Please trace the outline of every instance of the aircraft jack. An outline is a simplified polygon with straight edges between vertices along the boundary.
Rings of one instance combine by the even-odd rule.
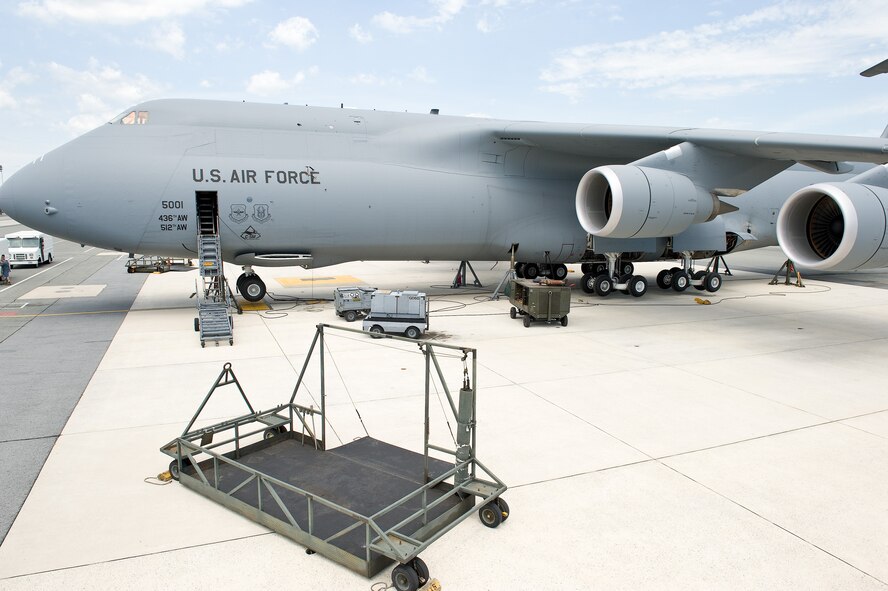
[[[787,259],[780,268],[769,283],[769,285],[776,285],[780,283],[778,276],[785,270],[785,285],[794,285],[803,288],[805,287],[800,273],[796,269],[793,262],[789,259]],[[790,276],[793,272],[796,276],[796,281],[791,283]]]
[[[733,274],[729,268],[725,259],[723,255],[717,255],[710,260],[706,267],[707,272],[711,271],[717,273],[721,273],[719,268],[720,264],[724,266],[724,271],[723,275],[728,276],[733,276]]]
[[[467,285],[467,269],[471,272],[474,279],[473,283],[474,287],[483,287],[483,286],[479,279],[470,262],[466,260],[460,261],[459,267],[451,285],[451,288],[455,289]]]

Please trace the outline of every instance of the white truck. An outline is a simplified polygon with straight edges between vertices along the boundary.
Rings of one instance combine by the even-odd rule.
[[[417,339],[428,329],[428,300],[426,294],[418,291],[396,291],[389,293],[377,291],[372,294],[369,314],[363,321],[363,330],[376,334],[387,333],[400,333],[409,338]]]
[[[5,235],[8,251],[8,259],[12,267],[24,265],[32,265],[37,267],[41,264],[53,262],[53,237],[40,232],[28,230]]]

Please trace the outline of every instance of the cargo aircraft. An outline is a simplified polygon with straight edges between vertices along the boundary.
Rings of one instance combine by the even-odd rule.
[[[617,289],[640,297],[648,283],[632,266],[637,261],[681,261],[657,275],[658,286],[682,291],[690,286],[715,291],[722,284],[719,273],[694,269],[695,261],[734,251],[779,244],[794,263],[815,270],[848,270],[887,266],[888,139],[671,127],[541,123],[421,114],[170,98],[137,104],[106,124],[50,152],[19,170],[0,187],[0,208],[26,226],[71,241],[124,252],[195,258],[200,235],[217,235],[223,260],[243,267],[236,287],[245,299],[257,302],[267,290],[254,268],[264,266],[321,267],[354,260],[512,260],[519,276],[565,278],[568,263],[582,264],[582,289],[604,296]]]

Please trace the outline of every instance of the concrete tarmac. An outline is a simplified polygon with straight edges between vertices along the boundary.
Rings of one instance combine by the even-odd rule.
[[[509,521],[493,530],[470,518],[422,553],[443,589],[888,589],[885,491],[888,486],[888,338],[888,297],[883,274],[866,278],[877,287],[807,278],[805,288],[767,283],[783,259],[777,249],[728,256],[734,274],[717,293],[661,291],[654,286],[642,299],[616,294],[603,299],[574,290],[568,327],[540,324],[526,328],[510,318],[508,301],[486,301],[483,290],[449,290],[455,263],[353,263],[319,270],[261,269],[270,290],[269,309],[235,316],[235,343],[202,348],[192,325],[195,272],[149,275],[97,366],[0,548],[0,587],[10,590],[156,588],[220,589],[283,586],[317,589],[366,589],[390,575],[364,578],[175,483],[158,487],[145,479],[164,471],[169,460],[157,448],[180,434],[225,362],[231,363],[256,408],[268,408],[288,399],[318,322],[351,326],[335,316],[329,298],[335,285],[360,284],[389,289],[421,289],[433,294],[431,331],[423,338],[478,348],[478,458],[511,487],[504,495],[512,510]],[[357,337],[328,339],[337,377],[328,392],[333,445],[369,434],[407,449],[422,450],[423,366],[414,346]],[[204,425],[243,413],[243,402],[233,395],[214,400],[200,419]],[[451,439],[441,403],[433,411],[432,439],[445,446]],[[495,286],[506,269],[475,262],[484,285]],[[462,378],[459,359],[446,359],[443,368],[451,386]],[[40,417],[26,417],[20,432],[39,431]],[[662,265],[642,264],[636,269],[652,280]],[[314,396],[319,390],[315,373],[306,382]],[[85,344],[69,343],[75,359]]]

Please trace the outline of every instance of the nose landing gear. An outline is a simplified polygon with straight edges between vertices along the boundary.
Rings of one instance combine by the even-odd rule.
[[[250,265],[243,267],[244,271],[238,278],[236,282],[236,286],[237,290],[246,301],[253,302],[257,302],[263,299],[267,292],[266,285],[258,275],[253,272],[252,268]]]

